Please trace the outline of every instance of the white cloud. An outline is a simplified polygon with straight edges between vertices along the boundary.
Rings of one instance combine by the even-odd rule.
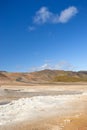
[[[64,23],[68,22],[70,19],[78,13],[78,11],[76,7],[72,6],[73,7],[68,7],[70,8],[63,10],[65,11],[62,11],[59,18],[59,22]]]
[[[31,68],[31,71],[38,71],[48,69],[52,69],[51,65],[47,63],[44,64],[38,67],[35,67]]]
[[[46,63],[45,64],[39,67],[39,69],[43,70],[46,69],[51,69],[51,65]]]
[[[33,23],[38,24],[53,23],[53,24],[64,23],[68,22],[70,19],[78,13],[78,9],[74,6],[70,6],[70,7],[60,12],[60,16],[59,14],[56,14],[50,11],[49,10],[47,7],[43,7],[38,10],[35,15],[33,19]]]
[[[49,11],[47,7],[41,7],[43,8],[39,8],[41,9],[35,13],[37,14],[34,16],[34,23],[38,24],[42,24],[48,22],[51,17],[52,17],[52,13]]]

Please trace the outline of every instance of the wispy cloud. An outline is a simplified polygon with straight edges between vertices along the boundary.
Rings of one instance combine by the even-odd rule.
[[[37,67],[41,70],[48,69],[52,69],[50,64],[44,63],[46,64],[41,65],[43,66]]]
[[[71,70],[69,71],[74,70],[77,68],[75,66],[71,64],[66,61],[62,61],[62,62],[57,63],[59,64],[54,64],[54,65],[50,63],[46,63],[38,67],[34,67],[30,70],[33,71],[38,71],[47,69],[54,70]]]
[[[52,24],[65,23],[67,22],[74,16],[78,13],[78,9],[74,6],[70,6],[70,7],[66,9],[61,11],[60,14],[56,13],[56,14],[50,11],[49,10],[47,7],[42,7],[38,10],[33,18],[33,23],[35,24],[39,24],[52,23]]]
[[[74,70],[76,67],[70,63],[66,61],[62,61],[57,64],[55,65],[54,66],[55,69],[64,70]]]
[[[31,32],[35,30],[37,28],[33,26],[29,26],[28,28],[29,32]]]
[[[33,67],[32,66],[31,71],[38,71],[48,69],[52,69],[50,64],[46,63],[42,65],[37,67]]]

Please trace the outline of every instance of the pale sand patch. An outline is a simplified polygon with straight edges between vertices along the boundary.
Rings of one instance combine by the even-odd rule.
[[[75,113],[79,111],[83,111],[85,110],[85,106],[84,101],[86,104],[86,100],[84,100],[87,96],[86,92],[85,94],[76,95],[72,96],[74,95],[67,95],[51,96],[39,96],[28,98],[24,98],[14,101],[13,101],[10,103],[5,105],[1,105],[0,108],[0,125],[2,125],[11,124],[11,123],[23,121],[28,119],[29,121],[33,121],[41,118],[42,119],[46,117],[52,116],[57,114],[58,115],[60,116],[61,115],[72,113],[74,112]],[[82,102],[82,104],[79,103]]]
[[[46,120],[43,120],[31,123],[29,122],[23,122],[15,125],[9,126],[5,126],[3,129],[3,126],[0,130],[87,130],[87,113],[83,113],[79,114],[78,112],[78,117],[74,116],[76,115],[61,117],[57,117],[57,116],[45,119]],[[65,123],[65,119],[66,120],[71,120],[67,122],[67,121]]]

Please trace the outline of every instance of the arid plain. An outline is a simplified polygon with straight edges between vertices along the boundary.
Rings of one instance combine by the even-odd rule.
[[[81,83],[64,83],[44,84],[35,84],[24,85],[22,84],[18,85],[16,84],[12,85],[10,84],[6,85],[4,84],[0,86],[0,130],[71,130],[87,130],[87,83],[79,82]]]
[[[71,130],[87,130],[87,72],[85,71],[73,72],[74,71],[53,70],[41,70],[43,71],[39,71],[30,73],[12,73],[4,71],[0,71],[0,130]]]

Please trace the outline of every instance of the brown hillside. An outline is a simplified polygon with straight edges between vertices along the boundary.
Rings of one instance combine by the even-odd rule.
[[[75,72],[71,71],[57,70],[41,70],[43,71],[39,71],[28,73],[13,73],[2,71],[4,72],[0,72],[0,83],[5,82],[9,82],[24,83],[28,83],[32,82],[35,83],[33,82],[37,83],[52,82],[75,82],[73,81],[77,82],[82,81],[87,81],[87,71],[83,71]]]

